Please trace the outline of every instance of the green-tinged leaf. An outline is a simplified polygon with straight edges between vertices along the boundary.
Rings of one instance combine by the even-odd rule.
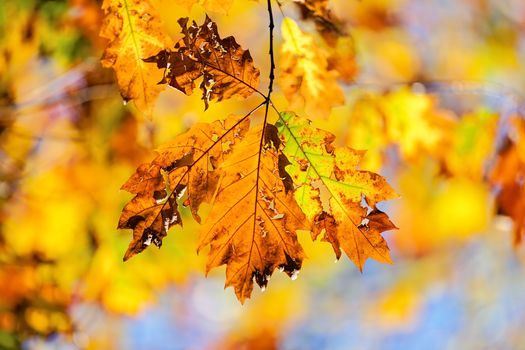
[[[309,121],[290,112],[280,113],[280,119],[276,124],[284,147],[283,152],[291,164],[286,167],[286,171],[290,174],[297,188],[294,195],[297,202],[305,214],[316,226],[312,234],[313,239],[323,233],[323,240],[331,243],[338,259],[342,249],[361,271],[366,260],[370,257],[382,262],[391,262],[388,245],[380,233],[396,228],[385,214],[376,208],[376,203],[397,197],[397,195],[383,177],[372,172],[356,169],[364,153],[345,147],[336,149],[333,144],[334,135],[311,126]]]

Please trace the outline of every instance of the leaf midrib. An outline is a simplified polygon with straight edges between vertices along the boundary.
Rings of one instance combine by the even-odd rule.
[[[323,179],[330,179],[321,175],[315,166],[311,161],[306,153],[302,148],[298,138],[292,131],[292,127],[289,126],[287,121],[279,113],[279,119],[283,122],[283,126],[287,129],[291,137],[296,144],[299,150],[305,157],[309,161],[310,165],[309,169],[313,169],[322,182],[327,188],[327,189],[342,210],[355,228],[363,235],[371,247],[378,253],[382,256],[383,255],[372,243],[369,239],[359,228],[359,227],[354,221],[342,203],[340,202],[338,197],[334,195]],[[360,263],[362,258],[360,256],[357,242],[354,236],[354,241],[356,246],[356,250],[358,253]],[[308,185],[306,182],[302,185]]]
[[[126,17],[129,24],[129,28],[131,35],[133,43],[133,46],[137,60],[141,58],[137,42],[135,35],[135,32],[132,24],[132,20],[131,15],[129,9],[128,2],[127,0],[123,0],[126,14]]]

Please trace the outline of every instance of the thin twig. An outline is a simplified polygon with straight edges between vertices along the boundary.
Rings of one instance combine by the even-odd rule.
[[[273,38],[274,22],[271,3],[271,0],[267,0],[269,17],[269,43],[270,67],[269,80],[270,78],[268,89],[267,100],[266,115],[268,111],[268,106],[271,102],[271,95],[273,88],[275,64],[274,58],[273,43]]]

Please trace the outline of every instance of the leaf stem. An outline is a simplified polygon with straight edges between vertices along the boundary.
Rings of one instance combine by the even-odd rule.
[[[271,0],[267,0],[269,17],[269,43],[270,67],[268,93],[266,97],[267,98],[266,113],[267,116],[269,104],[271,103],[271,95],[273,88],[275,64],[274,55],[273,34],[274,26],[275,28],[272,9]]]

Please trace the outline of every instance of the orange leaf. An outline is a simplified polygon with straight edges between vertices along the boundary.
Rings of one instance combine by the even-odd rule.
[[[235,144],[246,131],[249,124],[248,120],[231,117],[224,122],[217,121],[211,124],[198,124],[172,142],[161,147],[156,151],[160,154],[149,164],[142,164],[126,183],[121,188],[136,195],[124,208],[119,221],[118,228],[128,228],[133,229],[133,238],[124,257],[124,261],[142,251],[152,243],[159,247],[171,226],[183,223],[178,209],[179,201],[185,194],[195,220],[200,221],[198,209],[203,202],[210,201],[218,179],[214,170],[218,162],[229,156],[231,145]]]
[[[303,250],[297,239],[296,230],[309,228],[303,213],[294,200],[292,192],[287,190],[279,170],[279,154],[276,148],[268,143],[261,149],[262,127],[251,129],[242,142],[234,147],[234,154],[221,165],[222,175],[212,209],[204,227],[198,249],[210,244],[210,249],[206,270],[226,264],[226,286],[233,286],[237,296],[241,302],[250,297],[254,280],[261,288],[265,288],[270,277],[276,268],[280,268],[293,278],[300,268],[304,257]]]

